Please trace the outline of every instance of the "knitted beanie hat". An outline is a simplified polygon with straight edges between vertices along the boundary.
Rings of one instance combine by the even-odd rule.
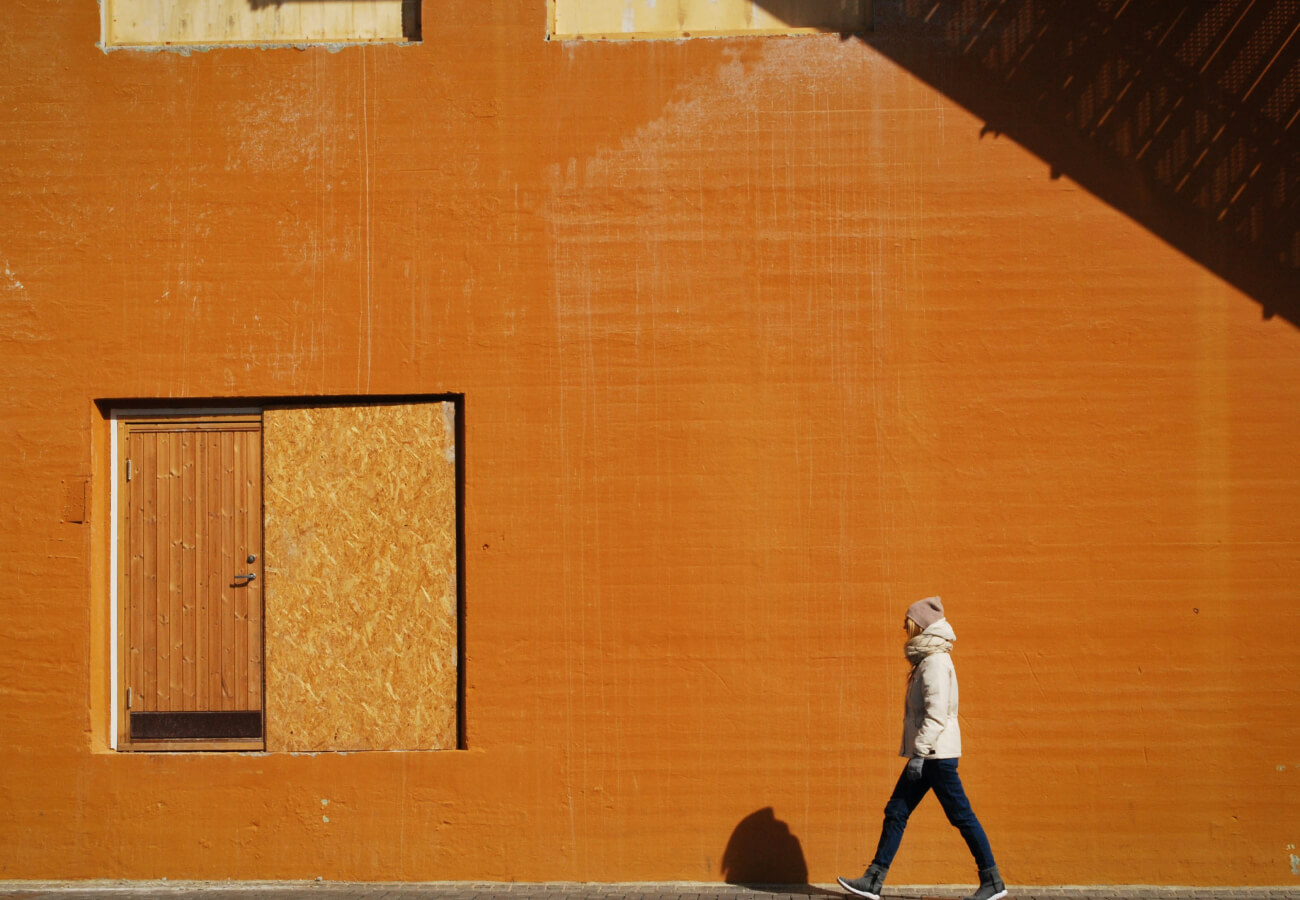
[[[913,603],[908,609],[906,615],[924,629],[945,617],[940,596],[933,596]]]

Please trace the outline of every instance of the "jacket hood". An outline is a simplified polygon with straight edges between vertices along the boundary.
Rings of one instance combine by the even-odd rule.
[[[955,642],[956,638],[955,633],[945,617],[933,623],[922,631],[922,635],[932,635],[943,638],[951,642]]]

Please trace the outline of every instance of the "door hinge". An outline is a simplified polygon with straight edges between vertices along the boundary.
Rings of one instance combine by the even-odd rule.
[[[129,459],[127,459],[125,465],[125,479],[128,483],[132,478],[132,461]]]
[[[132,706],[132,690],[129,686],[126,689],[126,708],[129,710]]]

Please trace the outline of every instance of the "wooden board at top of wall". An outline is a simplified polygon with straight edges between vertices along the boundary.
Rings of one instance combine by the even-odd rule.
[[[271,44],[307,42],[403,41],[403,5],[413,0],[296,0],[280,3],[257,0],[105,0],[105,45],[112,46],[198,45],[209,44]]]
[[[671,39],[689,36],[717,36],[759,34],[797,34],[835,32],[857,32],[870,29],[872,22],[872,0],[703,0],[552,0],[549,15],[551,36],[560,39],[583,38],[610,39]]]

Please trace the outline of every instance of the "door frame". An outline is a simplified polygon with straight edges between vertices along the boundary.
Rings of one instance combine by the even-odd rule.
[[[259,751],[264,749],[265,725],[262,738],[255,740],[233,739],[213,740],[131,741],[123,736],[122,712],[125,708],[125,677],[122,668],[125,663],[122,650],[125,637],[121,631],[121,590],[123,542],[118,537],[125,512],[120,501],[125,475],[125,460],[119,443],[123,425],[128,421],[173,421],[177,424],[219,424],[226,421],[246,423],[255,417],[260,426],[263,409],[259,407],[134,408],[110,409],[109,414],[110,436],[110,544],[109,548],[110,668],[110,748],[119,751],[175,751],[220,750]],[[263,671],[263,690],[266,676]]]

